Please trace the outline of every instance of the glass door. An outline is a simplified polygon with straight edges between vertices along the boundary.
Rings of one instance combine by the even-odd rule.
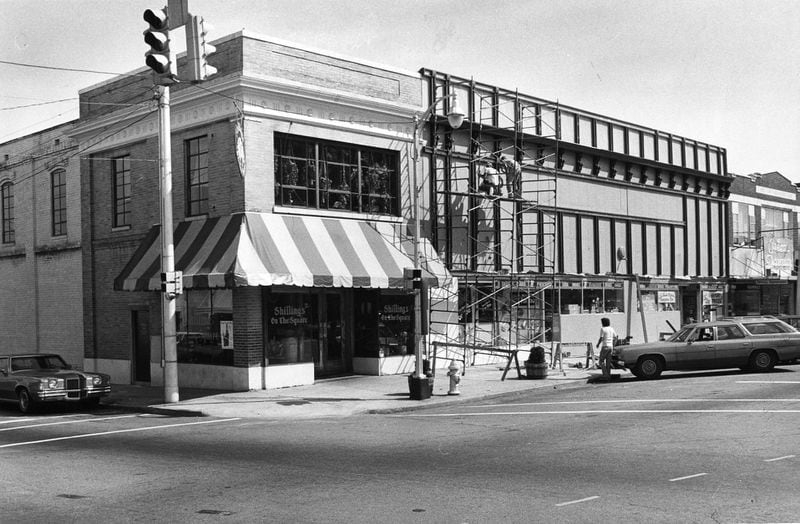
[[[347,371],[347,353],[345,344],[342,300],[342,296],[338,293],[323,293],[321,313],[321,327],[319,353],[315,359],[315,376],[329,376],[343,373]]]

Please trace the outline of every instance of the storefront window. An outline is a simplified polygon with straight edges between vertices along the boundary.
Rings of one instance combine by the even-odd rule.
[[[572,314],[615,313],[624,311],[624,291],[622,282],[591,282],[581,287],[561,288],[560,293],[561,314]]]
[[[325,142],[275,133],[275,199],[280,205],[327,209],[385,215],[397,215],[399,211],[398,152],[331,142]]]
[[[317,296],[305,293],[271,293],[267,301],[266,321],[267,327],[267,360],[269,365],[305,362],[312,362],[315,351],[319,346],[319,330]]]
[[[382,294],[376,291],[360,290],[354,294],[355,314],[355,324],[354,329],[355,339],[354,354],[358,357],[369,357],[405,355],[414,353],[414,336],[413,321],[414,307],[412,295],[398,294]]]
[[[678,292],[675,290],[666,290],[650,291],[642,290],[641,297],[642,310],[646,312],[665,311],[680,311],[679,304],[677,300]]]
[[[232,365],[234,343],[233,334],[232,291],[228,289],[212,290],[200,290],[188,289],[176,298],[176,326],[178,362],[223,365]]]

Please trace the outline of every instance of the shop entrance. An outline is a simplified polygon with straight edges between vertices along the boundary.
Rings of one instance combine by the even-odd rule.
[[[342,303],[342,295],[338,293],[322,293],[320,303],[320,328],[319,347],[314,356],[315,376],[329,376],[348,372],[344,331],[344,323]]]
[[[133,358],[132,383],[143,382],[150,383],[150,348],[149,315],[147,310],[133,310],[131,313],[132,337],[133,338],[132,345]]]

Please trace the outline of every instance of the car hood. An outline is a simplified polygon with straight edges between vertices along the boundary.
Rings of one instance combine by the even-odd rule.
[[[664,341],[655,342],[632,344],[619,347],[622,353],[623,354],[627,354],[644,352],[653,351],[659,351],[666,346]]]
[[[49,369],[40,369],[38,370],[22,370],[13,372],[13,374],[37,378],[43,378],[56,377],[63,378],[73,376],[95,376],[99,375],[102,376],[102,374],[98,373],[85,372],[77,370]]]

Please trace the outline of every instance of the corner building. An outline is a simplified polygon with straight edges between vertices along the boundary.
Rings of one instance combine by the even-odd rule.
[[[413,187],[414,117],[444,95],[455,93],[467,110],[464,125],[453,131],[445,122],[452,100],[437,101],[429,120],[420,123],[424,145],[419,165],[421,238],[418,247],[426,284],[427,356],[446,360],[456,353],[470,364],[493,356],[493,350],[542,342],[594,341],[600,316],[611,315],[619,333],[652,334],[720,307],[726,271],[726,200],[729,182],[724,149],[435,71],[409,72],[350,60],[241,32],[218,40],[210,62],[219,72],[200,86],[179,83],[171,87],[171,131],[175,266],[183,272],[184,292],[177,299],[179,386],[245,390],[307,384],[320,377],[348,373],[379,374],[408,373],[415,367],[413,295],[404,289],[404,269],[414,266]],[[81,115],[73,135],[84,155],[82,162],[82,228],[86,367],[110,373],[115,381],[161,384],[160,213],[157,118],[150,70],[143,70],[80,91]]]

